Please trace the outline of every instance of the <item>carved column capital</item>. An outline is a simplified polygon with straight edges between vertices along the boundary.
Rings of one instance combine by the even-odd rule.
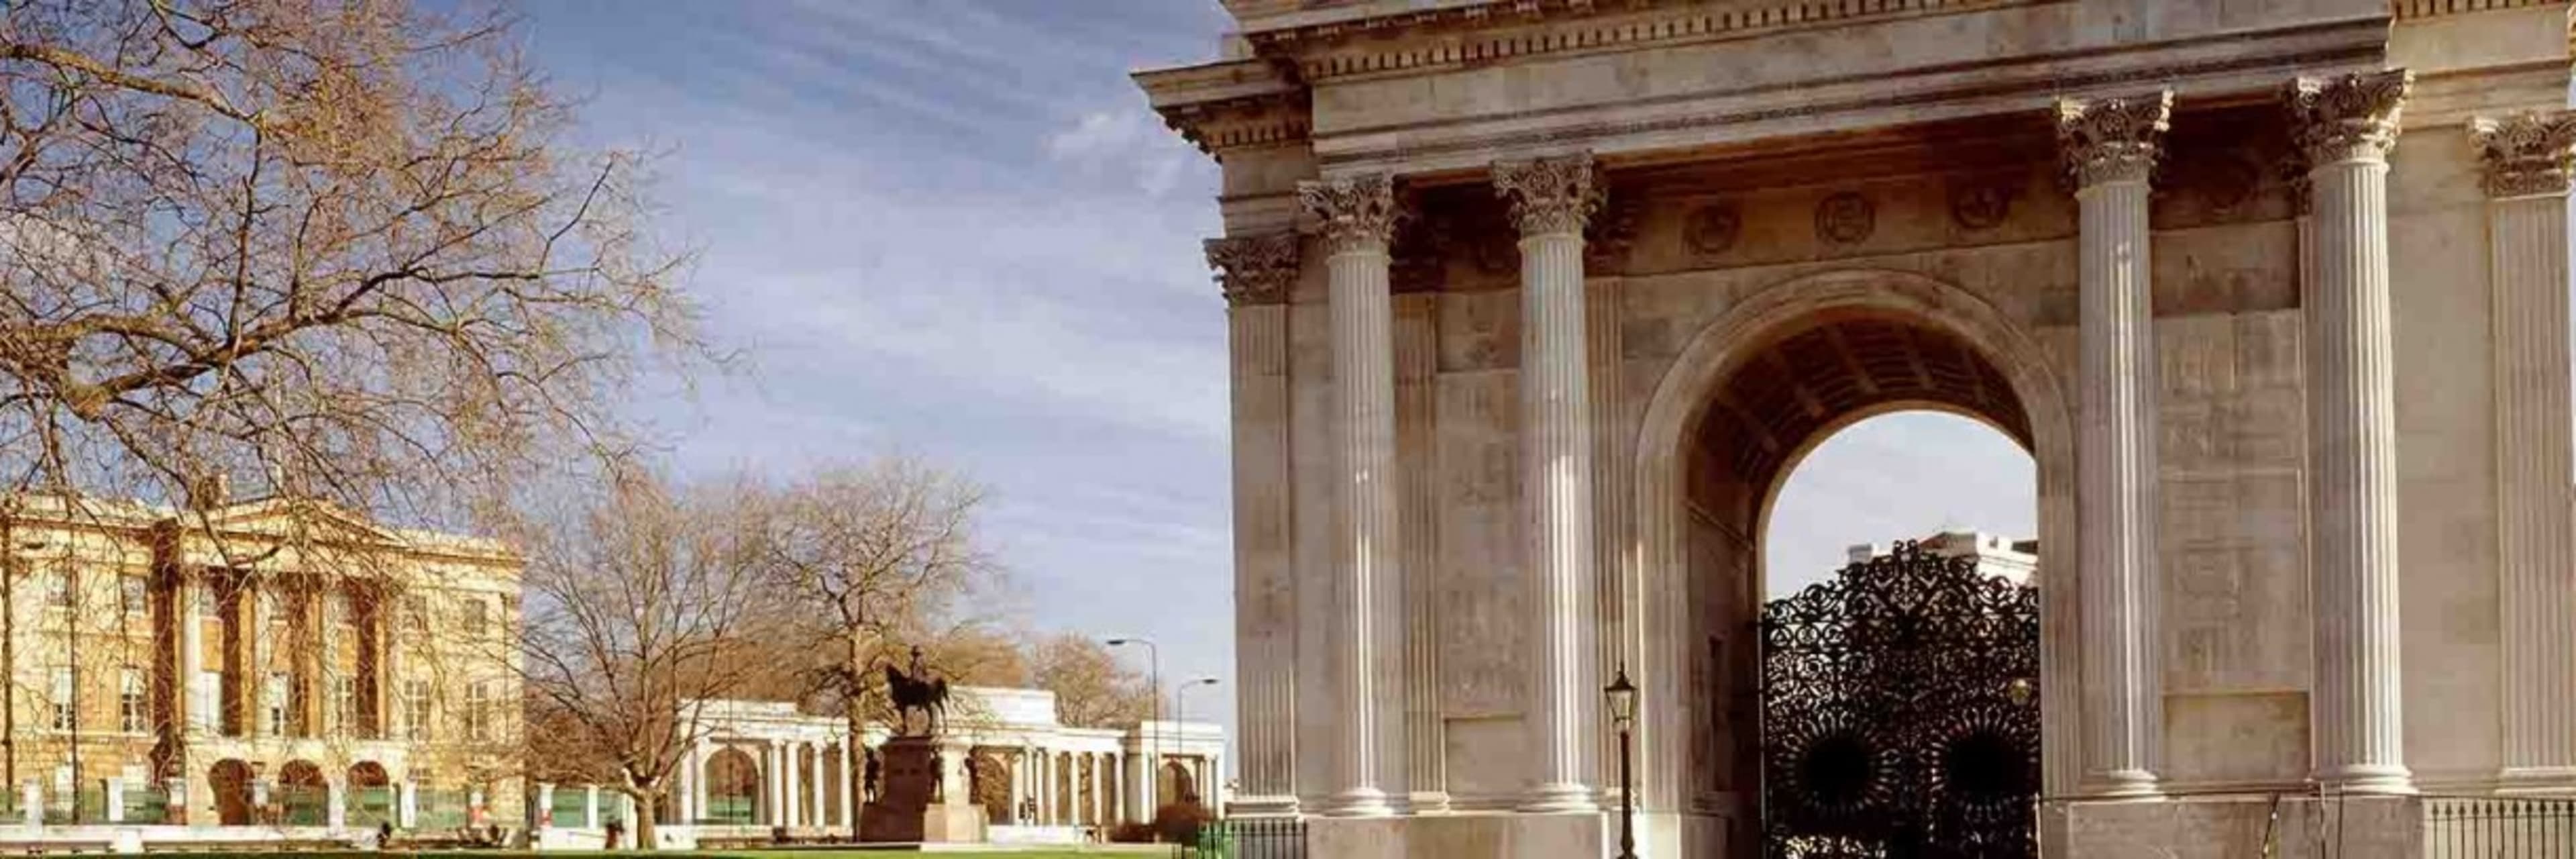
[[[1284,301],[1297,276],[1299,261],[1299,238],[1293,231],[1264,234],[1207,239],[1203,245],[1208,264],[1218,272],[1216,278],[1226,299],[1231,305],[1272,304]]]
[[[1391,240],[1400,212],[1395,197],[1392,177],[1382,173],[1369,173],[1329,179],[1302,181],[1297,185],[1297,194],[1302,208],[1315,219],[1318,231],[1325,235],[1332,251],[1336,253],[1371,245],[1383,250]]]
[[[2501,198],[2564,194],[2570,190],[2571,162],[2576,162],[2576,111],[2531,112],[2503,119],[2475,118],[2469,124],[2470,139],[2480,158],[2483,188],[2490,197]]]
[[[2169,89],[2151,94],[2084,101],[2061,98],[2054,107],[2060,154],[2069,175],[2078,189],[2113,181],[2146,181],[2153,171],[2172,112],[2173,94]]]
[[[2347,160],[2382,160],[2393,148],[2399,135],[2401,110],[2413,84],[2413,72],[2402,69],[2378,72],[2352,73],[2326,78],[2297,78],[2284,89],[2283,100],[2291,122],[2293,138],[2312,167]]]
[[[1592,155],[1587,152],[1564,156],[1496,161],[1492,168],[1492,180],[1498,195],[1510,201],[1514,220],[1524,235],[1568,232],[1581,234],[1592,214],[1602,205],[1605,188]]]

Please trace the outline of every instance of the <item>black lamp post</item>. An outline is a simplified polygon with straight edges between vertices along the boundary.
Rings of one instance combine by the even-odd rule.
[[[1612,683],[1605,689],[1612,717],[1619,734],[1619,754],[1621,798],[1620,815],[1620,850],[1617,859],[1635,859],[1633,831],[1633,787],[1631,781],[1631,731],[1635,714],[1637,689],[1625,673],[1624,665],[1620,665]]]

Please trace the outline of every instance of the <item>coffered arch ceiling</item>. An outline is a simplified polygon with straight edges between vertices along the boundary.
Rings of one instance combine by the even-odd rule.
[[[1819,314],[1787,328],[1736,366],[1714,392],[1698,427],[1698,450],[1730,475],[1752,487],[1768,487],[1821,437],[1858,416],[1907,406],[1957,411],[1983,420],[2030,448],[2029,418],[2009,381],[1972,342],[1922,321],[1876,313]]]

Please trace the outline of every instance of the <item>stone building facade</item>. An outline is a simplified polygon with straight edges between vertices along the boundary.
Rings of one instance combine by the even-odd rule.
[[[1935,408],[1988,421],[2035,457],[2043,592],[2044,844],[2058,855],[2253,855],[2272,801],[2334,801],[2335,842],[2374,855],[2409,855],[2417,792],[2567,791],[2576,775],[2576,558],[2570,558],[2568,273],[2569,5],[2531,0],[1649,0],[1223,0],[1235,23],[1215,62],[1136,75],[1157,111],[1222,165],[1223,234],[1206,245],[1230,309],[1242,809],[1309,816],[1330,856],[1602,855],[1614,839],[1602,681],[1621,665],[1643,686],[1637,760],[1644,856],[1747,856],[1760,831],[1750,712],[1764,512],[1787,470],[1831,431],[1890,409]]]
[[[0,513],[9,576],[6,759],[17,808],[56,824],[145,823],[293,828],[391,821],[406,827],[451,828],[479,820],[513,823],[520,805],[517,735],[521,698],[513,633],[519,612],[519,561],[496,543],[472,538],[382,527],[323,504],[219,500],[186,509],[33,496]]]

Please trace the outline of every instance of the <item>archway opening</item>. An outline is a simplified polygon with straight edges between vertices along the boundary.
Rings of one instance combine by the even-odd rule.
[[[252,771],[248,764],[237,759],[222,759],[209,768],[208,783],[212,787],[219,824],[230,826],[247,825],[251,824],[251,792]]]
[[[713,753],[706,762],[707,794],[706,807],[700,811],[701,822],[713,825],[750,825],[762,819],[762,774],[758,765],[748,753],[728,746]]]
[[[1765,737],[1783,729],[1764,721],[1765,657],[1762,621],[1765,603],[1831,577],[1854,560],[1853,546],[1876,546],[1862,554],[1882,555],[1898,541],[1934,538],[1944,531],[1985,532],[1983,537],[1955,537],[2005,550],[2035,550],[2037,514],[2034,422],[2021,390],[2029,375],[2007,372],[1990,344],[1939,318],[1941,311],[1854,304],[1780,314],[1739,341],[1705,387],[1679,463],[1685,512],[1679,526],[1691,621],[1689,744],[1681,797],[1688,806],[1724,819],[1730,855],[1759,856],[1766,824],[1765,783],[1784,780],[1764,767]],[[2036,665],[2035,598],[2029,652]],[[1824,778],[1828,787],[1859,782]]]

